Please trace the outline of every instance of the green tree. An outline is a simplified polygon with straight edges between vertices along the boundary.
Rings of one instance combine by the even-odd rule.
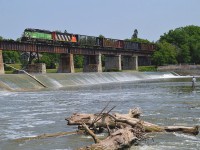
[[[172,44],[177,47],[177,58],[176,58],[178,63],[200,63],[200,51],[199,47],[200,39],[200,27],[198,26],[191,25],[189,26],[177,28],[175,30],[171,30],[167,33],[161,36],[159,42],[161,42],[165,41]]]
[[[155,53],[153,55],[152,59],[155,65],[173,64],[176,64],[177,62],[176,58],[177,56],[177,48],[173,45],[164,41],[165,42],[161,42],[157,44],[157,49]]]
[[[133,38],[131,39],[125,39],[125,41],[137,42],[142,43],[152,43],[146,39],[137,38]]]
[[[4,51],[2,52],[3,58],[4,63],[20,63],[20,53],[16,51],[12,51],[6,50],[8,51]],[[0,40],[9,40],[14,41],[11,39],[5,39],[1,36],[0,35]]]
[[[200,64],[200,43],[195,43],[194,45],[194,43],[190,45],[191,47],[190,46],[191,52],[191,63],[195,63]]]
[[[185,45],[181,45],[179,49],[178,48],[177,61],[180,63],[189,63],[191,59],[189,47],[187,44],[183,44]]]
[[[104,37],[101,33],[99,36],[99,38],[105,38],[105,35]]]
[[[3,53],[3,59],[5,63],[20,63],[20,56],[19,52],[15,51],[3,51],[2,55]]]
[[[83,56],[81,55],[75,55],[74,58],[74,64],[75,68],[82,68],[83,66]]]
[[[138,31],[139,30],[135,29],[133,35],[132,34],[132,39],[137,38],[138,38]]]
[[[44,53],[42,53],[42,57],[41,57],[39,62],[41,63],[45,63],[46,64],[46,68],[49,69],[55,69],[56,67],[56,65],[59,61],[60,55],[58,54]]]

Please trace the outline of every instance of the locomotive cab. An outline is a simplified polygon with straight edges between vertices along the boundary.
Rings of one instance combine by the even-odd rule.
[[[36,42],[43,42],[52,41],[52,39],[51,32],[47,30],[33,29],[27,28],[26,30],[25,28],[23,35],[21,39],[21,41],[26,41],[31,42],[29,41]]]

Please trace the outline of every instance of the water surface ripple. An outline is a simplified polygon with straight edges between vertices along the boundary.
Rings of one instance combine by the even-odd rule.
[[[161,79],[159,80],[152,80],[148,81],[116,83],[96,85],[90,85],[78,87],[71,87],[48,91],[26,92],[0,92],[0,150],[68,150],[75,149],[84,145],[92,144],[93,140],[89,137],[74,135],[70,135],[62,137],[28,141],[20,143],[14,142],[13,139],[29,136],[33,136],[45,133],[51,133],[65,131],[73,131],[77,128],[67,126],[64,119],[75,112],[89,113],[98,112],[106,105],[107,101],[111,101],[110,107],[116,105],[115,111],[122,113],[126,113],[130,108],[137,107],[141,107],[143,111],[142,119],[160,125],[182,125],[187,126],[200,125],[200,89],[198,83],[195,90],[191,90],[191,83],[184,79]],[[172,133],[166,134],[152,134],[153,140],[150,140],[130,149],[135,150],[167,150],[171,149],[176,150],[195,150],[200,148],[200,136],[193,136],[184,134]]]

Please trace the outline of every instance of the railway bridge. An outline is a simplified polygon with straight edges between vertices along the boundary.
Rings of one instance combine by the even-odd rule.
[[[2,54],[2,51],[7,51],[7,50],[23,52],[29,52],[38,54],[39,53],[55,53],[60,54],[60,64],[59,62],[58,72],[63,73],[74,73],[74,64],[73,55],[84,55],[84,61],[83,72],[102,72],[102,63],[101,56],[104,55],[105,57],[105,70],[138,70],[138,65],[150,65],[150,58],[154,51],[144,50],[146,49],[138,50],[129,50],[108,48],[90,47],[73,46],[49,44],[45,43],[33,43],[29,42],[9,41],[4,40],[0,42],[0,74],[4,74],[4,66]],[[31,64],[27,67],[27,71],[31,73],[46,73],[46,68],[45,64]]]

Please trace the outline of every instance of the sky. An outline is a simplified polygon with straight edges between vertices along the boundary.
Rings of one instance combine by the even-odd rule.
[[[160,36],[172,29],[192,25],[200,26],[200,0],[0,0],[0,34],[3,38],[16,39],[21,36],[25,28],[32,28],[43,29],[53,31],[58,30],[62,31],[66,30],[70,33],[95,36],[103,35],[108,38],[119,39],[126,39],[131,37],[136,28],[138,31],[138,37],[151,41],[155,41],[159,40]]]

